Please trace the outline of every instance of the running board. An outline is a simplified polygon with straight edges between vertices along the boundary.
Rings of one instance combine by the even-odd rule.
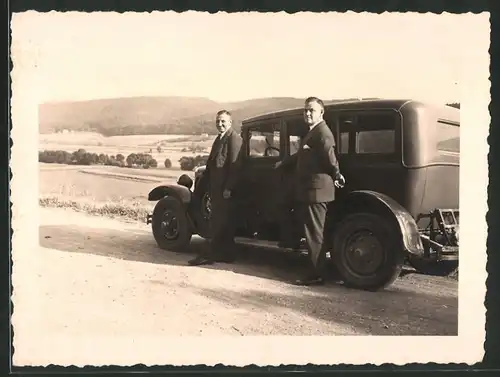
[[[235,243],[249,246],[265,248],[293,252],[303,254],[307,254],[307,249],[303,248],[297,249],[281,247],[277,241],[270,241],[244,237],[235,237]]]

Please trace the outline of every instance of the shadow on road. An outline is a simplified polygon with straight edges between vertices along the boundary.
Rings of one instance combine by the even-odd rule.
[[[298,294],[291,294],[270,292],[259,290],[233,291],[225,289],[214,289],[199,288],[198,293],[204,297],[221,302],[228,306],[240,309],[271,311],[277,308],[299,312],[305,318],[309,317],[328,322],[333,319],[337,323],[341,323],[347,326],[352,326],[353,332],[374,335],[458,335],[458,324],[456,308],[456,299],[450,297],[444,298],[431,297],[410,292],[389,291],[372,294],[366,292],[350,290],[339,286],[332,295],[332,289],[321,287],[312,291],[304,290]]]
[[[201,238],[193,237],[190,246],[182,253],[171,252],[160,249],[157,245],[151,233],[137,231],[102,229],[72,225],[42,225],[39,232],[40,244],[43,247],[69,252],[84,253],[120,259],[149,263],[186,266],[189,259],[193,257],[207,246],[207,242]],[[295,254],[238,246],[238,261],[233,264],[217,264],[209,266],[191,267],[195,268],[220,269],[280,281],[290,281],[296,278],[304,266],[303,256]]]
[[[322,320],[337,319],[371,334],[388,335],[406,334],[435,335],[456,335],[458,330],[458,298],[454,295],[439,295],[440,285],[448,289],[454,289],[456,282],[451,282],[444,279],[426,285],[434,285],[434,290],[426,291],[419,288],[420,281],[413,281],[407,274],[387,290],[373,293],[349,289],[334,283],[321,287],[292,287],[300,294],[292,295],[254,290],[242,292],[227,290],[214,290],[196,287],[192,288],[203,296],[236,307],[252,307],[264,310],[270,307],[291,309]],[[183,253],[177,253],[160,250],[150,232],[91,228],[74,225],[40,226],[40,246],[67,252],[84,253],[125,260],[149,263],[186,266],[188,260],[207,243],[203,239],[194,238],[189,248]],[[240,247],[240,259],[234,264],[219,264],[203,267],[188,267],[224,270],[277,281],[288,282],[296,278],[304,265],[302,256],[262,249]]]

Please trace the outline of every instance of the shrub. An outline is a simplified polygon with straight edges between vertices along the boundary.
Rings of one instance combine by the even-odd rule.
[[[168,169],[172,167],[172,163],[170,159],[168,158],[166,158],[164,162],[165,169],[166,168]]]
[[[71,164],[72,162],[72,156],[69,152],[63,151],[58,151],[60,150],[56,151],[39,151],[39,161],[41,162],[48,163]]]
[[[141,153],[137,154],[133,153],[126,158],[121,154],[113,155],[90,153],[83,149],[80,149],[72,153],[64,151],[53,151],[49,150],[39,151],[39,162],[48,163],[70,164],[79,165],[94,165],[98,164],[103,165],[123,167],[127,166],[132,167],[156,168],[158,166],[158,162],[149,154],[145,154]]]
[[[127,166],[132,167],[142,167],[146,168],[153,167],[157,167],[157,162],[156,160],[152,158],[151,154],[140,153],[136,154],[137,153],[131,153],[128,157],[127,155],[126,162]]]
[[[188,171],[192,171],[195,167],[206,165],[208,159],[208,155],[199,155],[195,157],[194,158],[189,156],[183,156],[179,161],[181,169],[182,170]]]
[[[157,160],[152,158],[153,159],[148,160],[148,162],[142,166],[146,167],[147,165],[148,169],[150,167],[156,168],[158,165]]]
[[[194,163],[194,159],[191,157],[183,156],[179,161],[181,169],[181,170],[188,171],[192,171],[195,167]]]
[[[208,160],[209,155],[197,155],[194,159],[195,168],[196,167],[206,165]]]

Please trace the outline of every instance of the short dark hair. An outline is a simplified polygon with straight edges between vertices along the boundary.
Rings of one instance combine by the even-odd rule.
[[[305,100],[305,104],[307,104],[311,102],[315,102],[319,104],[324,111],[324,102],[320,99],[316,97],[309,97]]]
[[[223,110],[218,111],[216,115],[217,116],[219,116],[225,114],[231,117],[232,117],[232,114],[227,110],[223,109]]]

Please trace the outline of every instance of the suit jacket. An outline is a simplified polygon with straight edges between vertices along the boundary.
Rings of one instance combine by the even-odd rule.
[[[283,160],[283,167],[295,166],[295,199],[301,202],[311,203],[330,202],[335,199],[335,190],[334,181],[339,177],[340,173],[339,165],[335,152],[335,140],[333,135],[326,123],[322,121],[306,134],[302,139],[297,153]]]
[[[233,191],[239,179],[239,169],[241,161],[240,156],[240,152],[242,144],[242,140],[239,134],[231,127],[222,138],[216,138],[213,145],[207,162],[206,171],[208,175],[211,197],[222,197],[222,193],[226,189]]]

